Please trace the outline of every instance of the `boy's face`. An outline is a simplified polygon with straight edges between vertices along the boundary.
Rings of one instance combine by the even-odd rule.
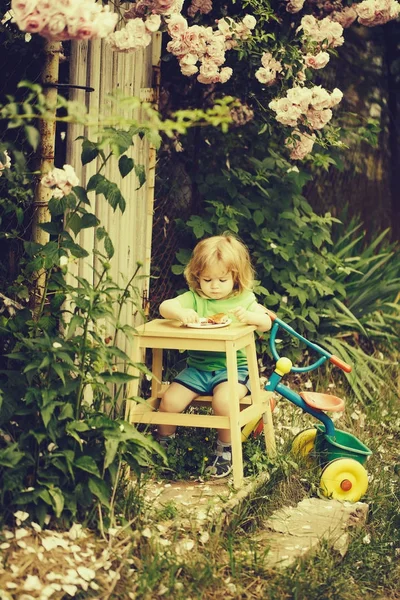
[[[218,263],[204,270],[199,277],[199,281],[200,287],[204,295],[211,299],[219,300],[225,298],[231,294],[234,286],[234,282],[232,273],[227,271],[225,266],[221,263]]]

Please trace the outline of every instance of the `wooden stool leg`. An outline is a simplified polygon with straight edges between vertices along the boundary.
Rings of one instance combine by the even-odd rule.
[[[129,373],[136,376],[137,378],[131,381],[127,386],[126,392],[127,396],[125,411],[125,420],[130,421],[130,414],[134,407],[137,403],[133,400],[131,398],[138,396],[138,392],[140,379],[140,373],[138,369],[131,367]],[[139,336],[134,336],[133,342],[132,353],[132,362],[137,363],[141,362],[141,356],[140,341]]]
[[[154,348],[152,356],[152,371],[153,377],[151,387],[151,394],[152,398],[157,398],[159,394],[161,388],[162,378],[162,368],[163,354],[163,350],[159,348]]]
[[[274,430],[272,414],[270,403],[268,403],[266,410],[263,415],[263,429],[265,438],[265,442],[267,453],[270,457],[276,457],[276,444]]]
[[[255,342],[254,338],[253,341],[250,345],[246,347],[249,372],[249,377],[251,388],[253,403],[261,403],[261,393],[258,369]],[[273,422],[270,404],[269,401],[263,416],[265,443],[268,455],[272,457],[276,455],[276,446]]]
[[[240,488],[243,484],[243,461],[241,435],[241,429],[239,421],[239,414],[240,410],[238,392],[237,359],[237,354],[235,345],[231,343],[227,343],[226,353],[227,359],[228,392],[231,400],[230,409],[230,427],[232,451],[233,481],[235,489]]]

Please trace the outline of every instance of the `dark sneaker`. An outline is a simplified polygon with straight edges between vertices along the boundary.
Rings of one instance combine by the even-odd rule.
[[[170,443],[176,436],[176,434],[173,434],[169,436],[158,436],[156,439],[156,440],[165,451],[167,450]]]
[[[208,476],[209,475],[214,478],[222,478],[228,476],[232,471],[232,455],[230,446],[226,446],[221,450],[217,448],[214,459],[213,463],[208,466],[205,472]]]

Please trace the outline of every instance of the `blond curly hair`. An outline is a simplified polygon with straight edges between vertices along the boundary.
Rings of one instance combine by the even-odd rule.
[[[232,273],[234,283],[233,294],[237,294],[241,293],[245,290],[252,290],[254,282],[254,271],[252,266],[248,249],[242,242],[231,234],[229,233],[203,239],[195,247],[191,258],[184,271],[184,275],[190,288],[203,297],[199,282],[201,274],[208,268],[212,267],[217,263],[222,263],[228,272]]]

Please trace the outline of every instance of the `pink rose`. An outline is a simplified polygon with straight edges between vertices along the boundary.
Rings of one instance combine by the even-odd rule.
[[[245,27],[251,30],[255,28],[257,22],[254,16],[250,15],[246,15],[243,19],[242,22]]]
[[[184,76],[189,76],[193,75],[198,72],[198,67],[195,65],[190,64],[188,65],[184,65],[180,64],[181,71]]]
[[[43,30],[43,35],[50,38],[55,39],[63,39],[60,35],[66,29],[67,25],[66,18],[61,12],[57,14],[53,15],[51,19],[47,25],[45,30]]]
[[[310,68],[315,69],[319,69],[324,68],[329,61],[330,57],[328,53],[326,52],[320,52],[314,56],[309,54],[305,56],[305,65]]]
[[[321,129],[331,120],[332,116],[332,112],[330,109],[326,109],[318,111],[311,109],[306,113],[307,125],[310,129],[317,130]]]
[[[151,32],[155,32],[159,30],[161,23],[161,18],[158,14],[153,14],[146,18],[145,22],[145,26],[148,31]]]
[[[36,9],[36,0],[12,0],[11,7],[15,15],[18,20],[23,20],[31,13]]]
[[[95,23],[85,23],[87,24],[82,24],[76,31],[75,35],[76,39],[87,40],[91,39],[97,35],[97,28]]]
[[[276,72],[261,67],[255,72],[255,76],[258,81],[263,84],[270,85],[272,85],[276,80]]]
[[[305,158],[311,152],[316,138],[315,134],[307,134],[303,133],[298,130],[293,131],[294,138],[287,138],[285,142],[285,146],[291,150],[290,154],[290,158],[294,160],[301,160]]]
[[[48,21],[45,15],[42,15],[36,12],[27,16],[25,20],[20,23],[23,30],[30,33],[39,33],[46,25]]]
[[[344,10],[332,12],[330,16],[332,20],[339,23],[343,28],[347,28],[351,26],[353,22],[357,19],[357,14],[356,10],[352,7],[346,7],[342,9]]]
[[[218,66],[212,61],[210,60],[204,60],[201,65],[200,68],[200,75],[201,75],[207,78],[212,78],[217,76],[219,72]]]
[[[233,72],[232,68],[228,67],[223,67],[220,71],[220,83],[226,83],[231,77]]]
[[[3,154],[5,157],[5,162],[0,161],[0,178],[2,175],[2,171],[11,167],[11,160],[7,150],[5,150],[4,149]]]
[[[289,0],[289,1],[286,7],[286,11],[290,13],[294,14],[298,12],[303,8],[305,0]]]
[[[181,40],[177,39],[174,39],[167,43],[167,51],[178,57],[178,58],[185,55],[190,50],[186,44]]]
[[[196,25],[188,28],[183,37],[184,42],[186,43],[191,52],[201,56],[206,52],[206,43],[205,39],[207,35],[205,28]]]
[[[188,24],[186,20],[182,15],[178,14],[174,14],[169,18],[168,23],[168,31],[172,38],[178,38],[182,36],[186,32],[188,28]]]

